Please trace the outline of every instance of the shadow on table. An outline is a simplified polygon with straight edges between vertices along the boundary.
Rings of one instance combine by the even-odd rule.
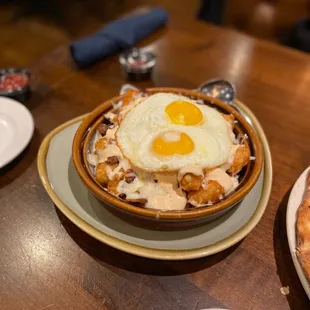
[[[44,99],[44,95],[50,91],[51,91],[51,87],[49,86],[47,86],[42,83],[37,82],[37,84],[35,90],[32,91],[30,99],[25,102],[24,105],[31,111],[35,110],[35,109],[47,100]]]
[[[105,232],[109,235],[111,230],[121,236],[126,236],[127,242],[136,242],[132,240],[137,240],[139,245],[145,246],[145,242],[140,239],[148,240],[149,242],[148,247],[157,246],[153,244],[159,241],[169,242],[177,247],[177,243],[181,240],[185,241],[197,236],[205,236],[205,242],[208,243],[215,239],[209,236],[218,236],[214,230],[218,225],[224,230],[224,226],[229,220],[238,210],[238,206],[235,206],[234,208],[215,220],[205,225],[192,229],[180,231],[171,231],[167,232],[163,231],[156,231],[139,227],[135,227],[125,221],[121,220],[115,215],[110,212],[103,202],[99,200],[89,191],[87,189],[80,179],[71,160],[70,160],[68,168],[68,179],[71,190],[74,197],[85,213],[91,218],[105,227]],[[217,234],[221,233],[218,229]],[[198,247],[203,245],[197,245]]]
[[[57,215],[66,230],[71,237],[81,248],[98,262],[109,269],[109,265],[129,271],[145,274],[166,276],[187,274],[190,273],[205,269],[219,262],[224,259],[234,251],[242,242],[242,241],[224,251],[206,258],[206,257],[198,259],[182,261],[165,261],[149,259],[140,257],[120,251],[102,243],[85,233],[75,225],[68,219],[56,208]]]
[[[294,310],[305,309],[309,309],[309,301],[300,282],[296,271],[294,265],[290,252],[287,236],[286,229],[286,213],[289,196],[291,191],[292,187],[291,187],[284,196],[277,210],[274,225],[274,246],[275,256],[277,268],[277,272],[283,287],[289,286],[290,293],[286,297],[290,306],[290,309]]]
[[[35,129],[33,136],[30,142],[26,148],[12,161],[2,168],[0,168],[0,189],[3,188],[12,182],[24,173],[33,162],[36,158],[39,146],[41,141],[39,132]]]

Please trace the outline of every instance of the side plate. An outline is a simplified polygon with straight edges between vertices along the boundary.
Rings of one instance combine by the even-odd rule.
[[[303,195],[305,189],[306,177],[310,169],[309,166],[301,175],[296,182],[293,187],[290,195],[287,208],[286,219],[286,224],[287,234],[290,251],[297,273],[305,291],[310,299],[310,284],[307,279],[304,273],[296,255],[296,229],[297,211],[301,203]]]
[[[133,226],[124,222],[107,211],[103,204],[96,199],[83,185],[73,167],[71,160],[71,144],[76,128],[85,115],[70,121],[53,130],[43,141],[38,154],[38,169],[43,185],[55,204],[71,221],[88,234],[102,242],[123,251],[143,257],[166,260],[181,260],[197,258],[211,255],[224,250],[242,240],[257,224],[265,211],[270,196],[272,181],[272,167],[270,151],[265,135],[259,123],[250,110],[240,103],[239,107],[251,117],[263,145],[265,158],[264,167],[258,182],[252,190],[236,208],[219,219],[200,227],[191,230],[166,232],[162,231],[152,231]],[[61,151],[63,156],[58,156]]]

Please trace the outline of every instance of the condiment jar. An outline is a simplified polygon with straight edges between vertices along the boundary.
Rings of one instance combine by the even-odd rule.
[[[11,98],[21,102],[25,102],[30,96],[30,74],[28,70],[24,69],[8,68],[10,69],[0,69],[0,96],[3,96]]]
[[[119,60],[124,72],[126,76],[129,80],[136,80],[134,81],[141,80],[150,79],[151,77],[152,70],[156,64],[156,59],[155,55],[149,52],[144,49],[138,48],[133,48],[120,55]]]

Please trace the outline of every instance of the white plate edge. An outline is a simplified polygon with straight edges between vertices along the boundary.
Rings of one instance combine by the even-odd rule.
[[[48,178],[47,180],[40,174],[41,180],[51,199],[66,217],[77,226],[91,236],[96,239],[112,247],[131,254],[143,257],[162,260],[186,260],[199,258],[209,256],[227,249],[246,237],[255,227],[261,218],[266,209],[270,196],[272,185],[272,177],[273,175],[272,162],[270,150],[266,136],[260,124],[254,114],[245,105],[238,101],[238,105],[246,112],[249,111],[254,122],[258,127],[263,137],[263,145],[265,157],[264,161],[265,163],[264,169],[266,174],[270,176],[264,180],[268,183],[266,185],[268,191],[261,203],[266,206],[256,214],[255,219],[252,219],[250,225],[246,224],[242,227],[243,231],[242,236],[236,236],[232,244],[227,245],[227,241],[225,245],[215,246],[217,249],[208,249],[202,250],[198,253],[191,253],[191,251],[185,251],[189,253],[177,257],[172,254],[167,254],[168,250],[151,250],[151,253],[147,253],[142,249],[138,249],[141,247],[134,244],[129,244],[129,249],[126,245],[125,248],[117,246],[110,240],[103,240],[93,233],[91,233],[83,228],[85,224],[91,226],[87,223],[82,223],[79,221],[86,222],[70,210],[63,209],[62,207],[58,206],[57,201],[59,199],[55,193],[50,194],[50,192],[47,188]],[[87,114],[73,119],[72,119],[57,127],[48,134],[42,144],[53,137],[59,131],[59,127],[67,127],[78,121],[82,120]],[[42,155],[38,157],[38,168],[40,165],[40,158]],[[156,252],[167,252],[162,254]],[[89,229],[95,229],[97,228],[91,227]],[[105,239],[110,236],[106,235]],[[119,241],[123,242],[122,240],[116,239]],[[41,146],[39,152],[41,151]]]
[[[30,129],[28,138],[26,139],[24,144],[18,152],[15,152],[15,156],[14,154],[10,159],[10,157],[5,160],[1,163],[0,164],[0,169],[4,167],[11,162],[21,154],[26,148],[30,142],[32,138],[34,133],[35,127],[34,119],[31,113],[27,107],[21,103],[16,100],[10,98],[4,97],[0,97],[0,100],[2,100],[10,102],[10,104],[14,104],[19,106],[25,113],[29,118],[30,124]]]
[[[305,169],[294,184],[290,194],[287,206],[286,215],[286,225],[287,237],[291,256],[296,270],[301,283],[309,299],[310,299],[310,284],[307,279],[304,273],[301,265],[296,255],[296,215],[299,205],[295,205],[292,198],[298,187],[299,183],[303,180],[310,169],[310,165],[309,167]],[[294,216],[293,220],[290,216],[292,212]]]

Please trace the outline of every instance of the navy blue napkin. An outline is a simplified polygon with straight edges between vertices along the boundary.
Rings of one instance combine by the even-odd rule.
[[[164,25],[168,18],[167,12],[161,8],[155,8],[146,10],[115,21],[105,26],[92,36],[84,38],[70,44],[70,50],[73,58],[77,66],[81,68],[91,65],[105,57],[110,55],[122,49],[125,49],[134,46],[139,41],[143,39],[157,29]]]

